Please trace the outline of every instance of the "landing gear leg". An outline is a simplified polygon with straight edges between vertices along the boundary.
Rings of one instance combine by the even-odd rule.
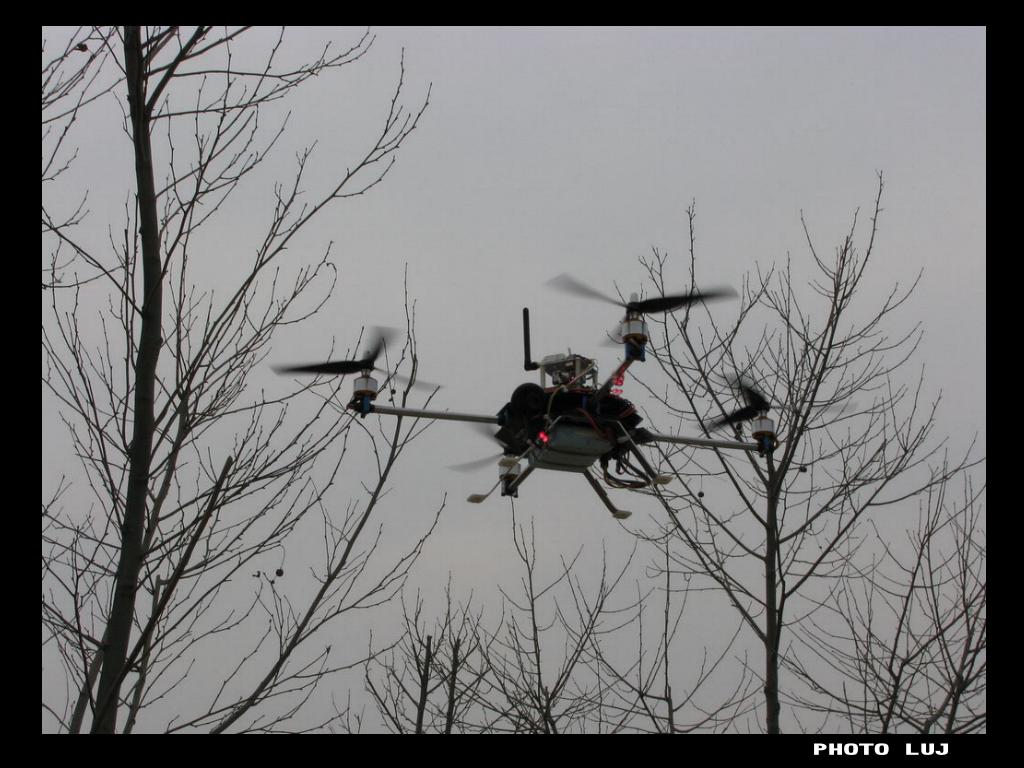
[[[672,476],[663,474],[658,474],[637,446],[630,440],[629,448],[647,474],[651,483],[659,485],[664,485],[670,482]]]
[[[615,519],[623,520],[631,516],[632,512],[617,509],[611,501],[604,489],[589,471],[584,469],[583,474]]]

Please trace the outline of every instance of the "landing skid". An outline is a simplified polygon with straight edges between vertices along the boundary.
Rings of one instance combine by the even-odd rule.
[[[587,470],[583,470],[583,474],[602,501],[609,510],[614,518],[621,520],[629,518],[632,514],[630,511],[620,510],[615,507],[607,493],[594,476]]]

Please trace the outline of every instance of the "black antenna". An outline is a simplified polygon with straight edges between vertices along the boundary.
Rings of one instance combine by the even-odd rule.
[[[528,308],[524,307],[523,312],[524,349],[524,370],[531,371],[539,368],[539,364],[531,360],[529,320],[529,313]]]

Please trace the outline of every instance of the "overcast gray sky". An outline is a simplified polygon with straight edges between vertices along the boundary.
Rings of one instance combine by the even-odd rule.
[[[522,370],[521,308],[531,308],[534,358],[568,349],[597,356],[605,374],[616,364],[616,350],[596,346],[617,318],[612,308],[552,292],[543,283],[567,271],[605,292],[638,290],[645,276],[636,259],[656,247],[672,256],[669,277],[687,286],[687,205],[696,201],[696,246],[701,283],[739,287],[745,273],[788,258],[808,275],[811,262],[800,221],[801,211],[822,253],[840,244],[858,207],[867,221],[881,170],[887,181],[870,285],[880,299],[894,283],[909,284],[922,269],[923,278],[893,335],[922,320],[926,335],[908,375],[925,365],[929,394],[944,393],[938,428],[962,448],[975,433],[985,434],[985,270],[986,36],[983,28],[379,28],[369,54],[349,70],[313,81],[290,101],[292,127],[262,178],[290,179],[295,150],[317,140],[309,191],[345,167],[378,129],[405,56],[405,103],[415,110],[432,83],[430,106],[384,182],[367,195],[335,207],[303,233],[294,256],[318,255],[330,240],[341,277],[330,303],[314,320],[276,336],[271,363],[313,362],[325,356],[334,337],[347,346],[362,325],[403,326],[403,271],[415,301],[422,378],[445,384],[435,401],[437,408],[495,414],[517,384],[533,377]],[[448,510],[416,570],[419,584],[437,593],[451,572],[456,589],[485,596],[518,578],[506,500],[493,497],[480,507],[465,503],[467,494],[487,490],[496,473],[457,474],[444,467],[492,452],[492,446],[461,424],[438,423],[411,448],[394,483],[390,520],[425,518],[447,491]],[[522,489],[516,515],[534,519],[550,568],[581,544],[621,559],[633,544],[576,475],[537,472]],[[94,112],[79,125],[77,179],[88,186],[99,241],[122,209],[131,160],[118,111]],[[252,211],[269,204],[269,186],[248,188],[210,231],[224,279],[251,254]],[[44,396],[43,488],[51,487],[65,450]],[[296,50],[313,49],[327,39],[354,41],[360,30],[293,28],[287,42]],[[659,512],[649,500],[613,491],[636,520]],[[245,44],[271,43],[275,32],[260,29]],[[627,381],[625,396],[644,399]]]
[[[866,221],[882,170],[886,187],[874,267],[867,282],[882,295],[897,282],[907,286],[922,268],[925,274],[894,335],[921,319],[926,333],[916,364],[926,366],[930,393],[944,392],[939,426],[962,444],[985,426],[985,35],[983,29],[941,28],[662,29],[382,28],[366,68],[349,76],[378,97],[394,79],[401,48],[405,49],[410,101],[432,83],[431,106],[386,183],[319,226],[339,243],[343,278],[329,311],[317,320],[326,337],[361,321],[401,325],[401,271],[408,262],[424,378],[446,384],[436,403],[450,409],[493,413],[516,383],[530,378],[521,368],[521,307],[532,309],[534,357],[567,349],[597,355],[605,373],[616,363],[616,351],[595,346],[616,319],[611,308],[552,292],[543,283],[560,272],[571,272],[603,291],[639,289],[644,275],[636,260],[655,246],[675,257],[679,286],[686,285],[687,204],[697,201],[697,254],[704,284],[739,286],[746,271],[791,257],[809,275],[810,259],[800,222],[801,210],[823,254],[839,246],[857,207]],[[467,460],[490,447],[456,424],[437,424],[423,444],[421,493],[435,486],[451,491],[453,531],[469,525],[474,537],[508,513],[494,498],[481,509],[461,503],[493,473],[467,477],[442,470],[440,464]],[[550,493],[575,505],[580,478],[553,473],[523,487],[521,510]],[[344,124],[344,104],[309,92],[327,126]],[[578,501],[611,536],[615,529],[584,489]],[[313,353],[318,333],[305,327],[294,334]],[[542,523],[560,531],[565,520],[552,512]]]

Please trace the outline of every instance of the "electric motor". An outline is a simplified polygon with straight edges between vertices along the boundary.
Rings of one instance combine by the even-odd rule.
[[[378,382],[371,375],[366,374],[354,380],[353,398],[359,398],[366,397],[371,400],[375,400],[378,390]]]
[[[755,441],[759,443],[762,453],[772,451],[777,445],[774,423],[770,418],[764,416],[753,420],[751,423],[751,434]]]
[[[641,347],[645,346],[648,339],[648,328],[646,322],[641,319],[630,319],[628,318],[620,323],[619,334],[624,342],[630,341]]]

